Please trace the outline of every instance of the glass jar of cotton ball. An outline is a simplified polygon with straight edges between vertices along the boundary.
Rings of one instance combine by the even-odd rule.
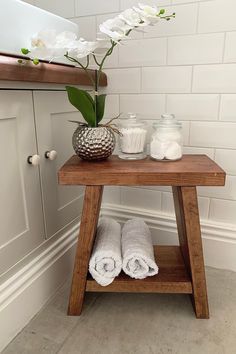
[[[137,119],[136,115],[133,113],[128,113],[128,119],[122,119],[119,125],[119,130],[120,134],[119,139],[119,158],[127,160],[138,160],[146,158],[147,154],[146,153],[146,144],[147,130],[146,123],[141,121]]]
[[[183,143],[182,128],[182,124],[179,122],[177,120],[173,114],[163,114],[158,122],[153,124],[154,132],[151,139],[150,148],[150,155],[153,159],[158,160],[178,160],[182,158]]]

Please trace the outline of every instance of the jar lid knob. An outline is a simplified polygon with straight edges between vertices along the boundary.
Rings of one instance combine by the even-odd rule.
[[[173,127],[182,127],[182,125],[176,118],[174,114],[166,113],[165,113],[161,115],[161,119],[157,122],[153,124],[154,128],[155,126],[162,127],[170,128]]]
[[[128,117],[131,119],[136,119],[136,114],[131,112],[128,112]]]
[[[165,113],[160,116],[164,119],[166,119],[170,120],[175,119],[175,115],[173,114],[167,113]]]

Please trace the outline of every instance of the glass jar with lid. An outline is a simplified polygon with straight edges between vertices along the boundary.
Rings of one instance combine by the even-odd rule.
[[[141,121],[137,119],[136,114],[132,113],[128,113],[128,118],[120,120],[119,129],[120,133],[119,140],[119,155],[118,155],[121,159],[130,160],[137,160],[146,158],[147,154],[146,153],[146,146],[147,128],[146,123]]]
[[[182,124],[177,121],[174,114],[163,114],[158,122],[153,123],[154,132],[151,139],[150,146],[150,155],[153,159],[160,160],[178,160],[182,158],[183,152],[183,145]]]

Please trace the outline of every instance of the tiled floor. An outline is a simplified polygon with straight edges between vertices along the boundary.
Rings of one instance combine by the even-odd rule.
[[[50,303],[39,313],[5,350],[3,354],[37,354],[41,353],[56,354],[161,354],[236,354],[236,273],[212,269],[207,269],[209,299],[211,314],[211,320],[199,320],[195,319],[188,295],[132,294],[87,294],[85,308],[81,317],[67,317],[66,312],[68,297],[68,285],[64,286]]]

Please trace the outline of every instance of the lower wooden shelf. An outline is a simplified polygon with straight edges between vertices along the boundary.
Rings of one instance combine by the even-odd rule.
[[[143,280],[136,280],[131,278],[122,272],[110,285],[105,287],[101,286],[88,274],[86,289],[87,292],[129,292],[152,293],[180,293],[191,294],[193,291],[190,277],[185,267],[184,261],[179,246],[154,246],[154,251],[156,260],[159,267],[159,272],[156,276],[149,277]]]

